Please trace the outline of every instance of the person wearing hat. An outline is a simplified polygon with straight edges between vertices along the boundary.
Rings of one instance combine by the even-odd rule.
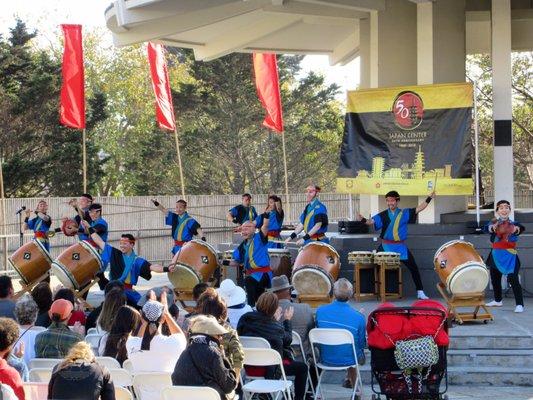
[[[251,306],[247,304],[246,295],[244,289],[237,285],[230,279],[226,279],[221,282],[220,286],[217,290],[222,299],[224,300],[227,306],[228,321],[233,328],[236,329],[241,316],[248,312],[252,311]]]
[[[38,333],[35,339],[35,358],[64,358],[68,353],[73,345],[85,339],[78,333],[70,330],[67,324],[73,310],[73,305],[69,300],[63,299],[57,299],[52,304],[49,311],[49,315],[52,322],[45,332]]]
[[[238,382],[236,372],[232,369],[228,360],[223,354],[221,346],[221,337],[229,332],[228,330],[219,324],[217,320],[212,316],[200,315],[191,320],[189,331],[190,333],[188,346],[178,359],[171,377],[173,385],[182,386],[207,386],[212,388],[218,392],[221,399],[229,400],[234,398],[234,391]]]
[[[161,297],[161,302],[155,300],[156,298],[154,291],[150,291],[150,299],[142,306],[142,324],[136,336],[130,336],[126,342],[126,346],[128,357],[131,361],[134,372],[172,372],[175,364],[186,345],[186,339],[184,334],[170,313],[168,307],[166,292],[162,292]],[[170,335],[166,336],[161,333],[161,329],[163,324],[167,325]]]
[[[293,303],[291,300],[291,290],[292,288],[286,275],[273,277],[271,291],[276,295],[279,301],[279,305],[284,312],[291,307],[293,308],[294,312],[292,319],[292,329],[299,334],[303,342],[304,350],[306,354],[301,356],[311,355],[311,351],[308,338],[309,331],[315,327],[313,312],[310,306],[306,303]]]
[[[386,203],[388,208],[368,219],[359,214],[360,221],[368,225],[374,225],[375,230],[381,230],[380,236],[381,243],[377,251],[394,252],[399,253],[401,262],[407,267],[415,284],[418,299],[428,299],[423,290],[423,286],[418,267],[414,257],[407,247],[405,243],[408,233],[408,224],[412,224],[416,223],[417,215],[426,208],[435,196],[435,191],[431,192],[427,198],[415,208],[408,208],[402,209],[398,208],[400,197],[398,191],[389,191],[385,196]]]

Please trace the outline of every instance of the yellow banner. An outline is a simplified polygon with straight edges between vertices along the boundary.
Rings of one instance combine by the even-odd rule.
[[[392,178],[375,178],[358,177],[354,178],[337,178],[337,192],[342,193],[365,194],[374,194],[383,195],[392,190],[396,190],[402,195],[417,195],[424,196],[435,190],[438,195],[471,195],[473,192],[473,180],[470,178],[447,178],[443,177],[433,178],[412,179]]]

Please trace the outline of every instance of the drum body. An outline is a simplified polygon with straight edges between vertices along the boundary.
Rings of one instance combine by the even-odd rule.
[[[400,264],[400,254],[395,252],[378,252],[374,254],[374,262],[377,264],[398,265]]]
[[[26,285],[30,284],[49,271],[51,267],[52,260],[49,254],[42,244],[37,240],[32,240],[22,246],[14,252],[8,260],[11,265],[15,270]]]
[[[286,275],[290,279],[291,275],[292,261],[290,251],[286,249],[272,249],[268,249],[270,261],[270,266],[273,272],[273,275],[276,276]]]
[[[340,268],[340,258],[336,250],[328,244],[321,242],[311,242],[301,248],[296,258],[293,266],[292,281],[294,287],[299,295],[322,295],[326,296],[331,294],[334,282],[337,280]]]
[[[446,243],[439,248],[435,254],[434,261],[434,267],[440,279],[450,293],[454,294],[477,293],[483,292],[488,284],[489,280],[489,273],[481,257],[475,249],[472,244],[464,241],[455,240]]]
[[[348,253],[348,261],[350,265],[361,264],[365,265],[368,264],[373,264],[374,262],[374,254],[373,252],[363,251],[353,251]]]
[[[176,290],[181,291],[191,291],[197,283],[204,282],[208,282],[213,275],[218,265],[218,259],[216,250],[210,245],[200,240],[195,239],[184,244],[178,253],[175,270],[168,273],[168,278]]]
[[[52,264],[52,270],[57,277],[64,286],[75,290],[79,290],[94,279],[96,274],[103,268],[102,260],[96,249],[89,243],[84,240],[72,245],[63,251]]]

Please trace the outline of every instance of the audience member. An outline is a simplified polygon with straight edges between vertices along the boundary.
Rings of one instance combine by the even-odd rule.
[[[49,314],[52,322],[46,331],[37,334],[35,341],[35,356],[38,358],[64,358],[68,353],[72,346],[78,342],[83,341],[83,336],[76,332],[70,330],[67,325],[72,313],[73,307],[70,301],[63,299],[58,299],[53,302],[50,309]]]
[[[101,355],[115,358],[122,365],[124,361],[128,358],[126,347],[126,343],[129,337],[136,332],[140,325],[141,317],[137,310],[130,306],[121,306],[117,313],[116,317],[110,330],[101,338],[99,352]]]
[[[37,334],[45,330],[44,328],[35,326],[35,322],[37,318],[38,311],[38,307],[36,303],[30,295],[26,294],[17,301],[14,312],[16,320],[19,324],[20,334],[17,345],[24,344],[24,360],[27,366],[31,359],[35,358],[35,339]]]
[[[103,304],[102,310],[98,318],[97,323],[97,332],[103,334],[109,332],[119,309],[126,304],[126,296],[123,290],[118,289],[120,288],[115,288],[108,293],[105,297]]]
[[[252,311],[251,307],[247,302],[245,290],[241,287],[236,285],[231,279],[226,279],[221,282],[220,286],[217,290],[226,303],[228,311],[228,321],[232,327],[236,329],[241,316],[248,312]]]
[[[78,322],[81,326],[85,326],[86,320],[85,312],[81,309],[79,304],[75,297],[73,290],[69,288],[60,288],[56,293],[53,300],[62,299],[69,300],[72,304],[73,308],[71,316],[67,324],[69,326],[74,326]]]
[[[107,283],[104,289],[104,301],[98,306],[91,311],[88,315],[86,319],[85,327],[87,331],[90,329],[97,327],[97,321],[102,310],[103,306],[105,302],[105,298],[110,291],[116,288],[124,291],[124,285],[122,281],[116,280],[112,280]]]
[[[224,350],[224,355],[227,357],[231,367],[235,370],[237,376],[238,376],[243,366],[244,356],[244,352],[237,333],[235,329],[227,322],[227,308],[224,302],[214,288],[209,288],[199,297],[197,309],[200,314],[214,317],[215,319],[229,332],[221,336],[220,342]]]
[[[342,278],[335,282],[333,291],[335,299],[332,303],[318,307],[316,314],[316,323],[318,328],[329,328],[346,329],[350,331],[353,336],[359,365],[365,362],[364,348],[366,347],[365,324],[365,316],[350,306],[348,302],[353,296],[353,286],[347,279]],[[331,346],[325,345],[321,345],[320,350],[320,356],[322,363],[336,366],[353,365],[355,361],[353,358],[353,352],[350,345]],[[356,368],[350,368],[343,383],[344,387],[353,388],[356,377]]]
[[[291,306],[294,310],[294,314],[291,321],[292,325],[292,329],[298,333],[302,340],[305,353],[303,357],[308,357],[311,353],[308,337],[309,331],[314,328],[315,324],[314,319],[313,312],[310,306],[305,303],[293,303],[291,300],[291,286],[286,275],[273,277],[272,285],[270,290],[278,297],[279,305],[284,312]]]
[[[209,286],[207,283],[201,282],[200,282],[193,287],[193,293],[192,291],[193,299],[197,304],[199,298],[205,291]],[[188,326],[190,318],[191,318],[199,314],[195,308],[193,311],[185,315],[182,324],[182,328],[184,332],[188,332]]]
[[[183,351],[176,364],[172,376],[172,381],[173,385],[184,386],[207,386],[216,390],[219,394],[221,399],[232,400],[237,383],[237,376],[228,359],[224,357],[221,346],[222,336],[228,334],[227,329],[220,325],[215,318],[211,316],[200,315],[191,319],[190,324],[190,329],[189,346]]]
[[[295,400],[300,400],[304,399],[308,368],[305,363],[294,361],[294,358],[291,346],[292,340],[292,327],[291,320],[295,310],[290,306],[284,313],[280,307],[277,296],[271,292],[265,292],[259,298],[256,303],[256,310],[243,315],[240,320],[237,330],[240,336],[247,336],[262,337],[270,343],[271,348],[277,351],[283,359],[284,368],[287,375],[295,376]],[[267,377],[278,377],[279,373],[271,368],[267,368]]]
[[[128,356],[132,363],[134,372],[172,372],[178,358],[186,346],[186,337],[169,312],[165,292],[162,293],[161,302],[155,300],[155,294],[151,291],[150,298],[154,300],[150,300],[145,303],[142,309],[142,323],[137,336],[131,336],[126,340],[126,345]],[[165,336],[161,334],[161,327],[162,323],[167,323],[170,332],[170,336]]]
[[[63,361],[54,367],[51,378],[48,385],[48,398],[56,400],[115,400],[115,389],[109,372],[106,367],[100,365],[95,361],[95,357],[89,344],[85,342],[78,342],[72,347]]]
[[[53,295],[49,283],[45,282],[41,282],[32,289],[31,294],[39,309],[38,315],[36,320],[35,325],[46,328],[50,325],[51,321],[49,315],[49,310],[53,301]]]
[[[4,317],[8,318],[15,319],[14,313],[15,303],[13,300],[14,290],[11,277],[4,275],[0,275],[0,317]]]
[[[0,318],[0,383],[4,384],[12,388],[19,400],[25,400],[25,395],[22,380],[17,370],[7,364],[7,360],[11,352],[13,347],[19,336],[19,328],[13,319],[9,318]]]

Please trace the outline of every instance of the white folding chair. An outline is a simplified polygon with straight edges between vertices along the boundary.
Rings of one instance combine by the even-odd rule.
[[[239,340],[243,348],[257,348],[270,349],[271,347],[269,342],[265,339],[260,337],[244,336],[239,336]]]
[[[115,400],[133,400],[133,396],[131,392],[127,389],[123,387],[117,386],[115,386]]]
[[[162,390],[167,387],[172,386],[171,375],[170,373],[162,372],[153,372],[149,373],[139,373],[134,375],[133,380],[133,386],[135,394],[137,400],[160,400]]]
[[[134,372],[132,361],[128,359],[126,359],[123,363],[123,364],[122,368],[128,371],[133,375],[133,370]]]
[[[114,358],[113,357],[103,356],[99,356],[95,357],[95,359],[98,364],[102,366],[104,366],[108,369],[121,369],[120,363]]]
[[[196,400],[220,400],[220,397],[217,391],[210,387],[181,386],[171,386],[163,389],[162,394],[162,400],[173,400],[177,399]]]
[[[326,370],[335,371],[346,370],[349,368],[356,368],[356,382],[355,382],[351,398],[353,400],[357,393],[360,398],[362,398],[362,386],[361,375],[359,370],[354,340],[352,333],[345,329],[321,328],[314,328],[309,333],[309,338],[313,359],[318,380],[316,391],[317,394],[320,394],[321,398],[326,399],[322,392],[321,383],[322,375]],[[316,355],[315,346],[319,345],[327,345],[331,346],[350,345],[353,353],[354,364],[341,366],[333,366],[321,363]],[[320,375],[318,371],[319,367],[321,370]]]
[[[304,363],[308,366],[308,371],[306,383],[306,388],[305,392],[308,393],[310,388],[314,398],[315,392],[312,383],[309,366],[303,345],[303,342],[300,336],[296,331],[292,331],[292,341],[291,346],[298,347]]]
[[[287,380],[284,369],[282,360],[280,354],[276,351],[272,349],[258,348],[244,348],[244,364],[251,366],[279,366],[283,378],[279,380],[264,379],[260,380],[260,379],[253,380],[245,384],[244,383],[241,376],[241,382],[244,398],[246,400],[252,398],[253,394],[260,393],[267,393],[271,394],[276,393],[274,400],[278,399],[280,394],[282,394],[285,400],[292,400],[291,392],[292,382]]]
[[[109,370],[111,377],[115,386],[124,387],[132,387],[133,385],[133,378],[132,374],[128,371],[120,368],[110,368],[107,370]]]
[[[28,365],[28,369],[43,368],[49,368],[51,369],[56,365],[62,361],[62,359],[44,358],[34,358],[29,361]]]
[[[34,368],[29,371],[29,381],[32,382],[38,382],[49,383],[52,373],[52,369],[48,368]]]
[[[23,382],[23,387],[25,395],[25,400],[42,400],[47,399],[48,393],[48,383],[42,382]]]
[[[100,341],[103,335],[101,334],[89,334],[85,336],[85,341],[90,344],[91,347],[95,355],[98,356],[99,354],[99,347]]]

